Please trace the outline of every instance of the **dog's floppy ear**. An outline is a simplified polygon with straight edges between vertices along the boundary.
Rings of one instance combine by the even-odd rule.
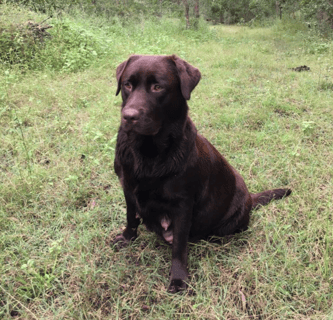
[[[189,100],[192,91],[196,86],[200,80],[201,76],[201,74],[199,70],[191,65],[185,61],[174,55],[171,56],[171,57],[175,64],[177,69],[181,84],[181,90],[183,97],[187,100]]]
[[[116,97],[118,95],[121,89],[121,77],[126,68],[129,64],[131,62],[132,62],[136,60],[141,56],[138,55],[133,55],[127,60],[123,62],[117,67],[116,72],[116,77],[118,85],[116,93]]]

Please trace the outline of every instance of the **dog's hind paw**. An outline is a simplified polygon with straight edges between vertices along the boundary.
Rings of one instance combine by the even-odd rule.
[[[187,285],[186,282],[180,279],[174,279],[173,281],[172,279],[168,288],[168,292],[171,293],[175,293],[185,291],[187,289]]]

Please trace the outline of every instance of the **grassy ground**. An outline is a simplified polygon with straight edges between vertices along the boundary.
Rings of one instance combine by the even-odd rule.
[[[45,47],[39,63],[16,66],[3,64],[0,69],[0,318],[7,319],[305,319],[332,319],[333,280],[332,276],[333,244],[332,220],[333,122],[332,100],[333,96],[332,43],[311,36],[298,25],[279,23],[269,28],[250,28],[239,26],[216,26],[209,28],[201,23],[199,31],[183,30],[178,21],[164,20],[158,22],[142,20],[135,24],[122,26],[119,20],[106,21],[101,18],[63,16],[62,20],[50,19],[52,38]],[[288,186],[294,191],[288,199],[273,203],[253,213],[249,230],[219,245],[205,242],[191,244],[189,253],[190,289],[186,294],[169,295],[166,291],[171,260],[171,249],[141,226],[139,238],[127,248],[118,251],[109,243],[125,224],[125,202],[113,169],[114,148],[119,120],[120,96],[116,97],[115,67],[132,53],[145,54],[177,54],[202,70],[202,79],[189,101],[191,116],[198,128],[241,173],[253,193],[269,188]],[[39,22],[45,17],[0,5],[4,17],[16,23],[32,18]],[[82,34],[93,49],[66,50],[65,43],[77,46],[74,37]],[[295,72],[290,69],[305,64],[311,68],[310,72]]]

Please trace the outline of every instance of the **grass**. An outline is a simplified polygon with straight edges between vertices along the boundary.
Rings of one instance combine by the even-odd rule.
[[[42,49],[44,54],[34,58],[46,63],[18,65],[1,64],[0,76],[0,318],[9,319],[331,319],[333,315],[332,263],[333,259],[332,204],[333,149],[332,76],[332,43],[311,36],[303,29],[277,24],[269,28],[250,28],[242,26],[207,26],[201,21],[199,31],[183,29],[178,20],[144,20],[134,25],[124,25],[117,19],[110,21],[78,14],[48,21],[49,25],[65,25],[90,39],[91,51],[97,51],[93,59],[82,59],[73,39],[67,51],[67,58],[71,55],[71,46],[76,48],[72,56],[74,65],[52,62],[63,61],[57,53],[66,30],[55,28],[49,30],[53,37]],[[132,53],[145,54],[177,54],[202,70],[202,79],[189,101],[191,116],[201,133],[206,136],[243,176],[250,190],[255,193],[269,188],[287,186],[294,190],[288,199],[273,203],[253,213],[249,230],[219,245],[202,241],[191,245],[189,254],[190,288],[185,294],[170,295],[166,291],[171,260],[171,249],[141,226],[138,239],[127,248],[117,251],[110,242],[124,227],[126,210],[122,192],[113,169],[114,149],[119,119],[120,96],[116,97],[115,67]],[[12,20],[8,17],[15,11],[15,24],[33,18],[40,22],[46,17],[3,4],[0,7],[9,24]],[[293,72],[290,68],[306,64],[311,72]]]

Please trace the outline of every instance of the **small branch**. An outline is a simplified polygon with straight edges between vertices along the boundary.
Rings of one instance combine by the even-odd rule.
[[[51,17],[52,19],[52,15],[50,16],[38,24],[41,24],[50,19]]]

